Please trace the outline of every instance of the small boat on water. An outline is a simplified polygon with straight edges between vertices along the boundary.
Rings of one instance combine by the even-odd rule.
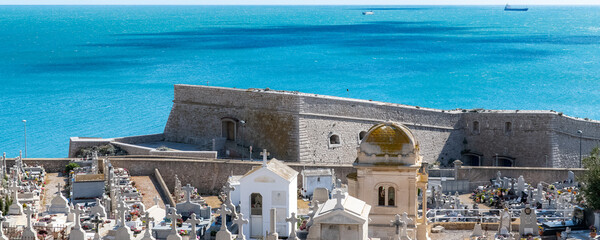
[[[372,11],[366,11],[361,13],[364,15],[372,15],[375,13]]]
[[[506,4],[504,10],[507,11],[528,11],[528,8],[526,7],[514,7],[508,4]]]

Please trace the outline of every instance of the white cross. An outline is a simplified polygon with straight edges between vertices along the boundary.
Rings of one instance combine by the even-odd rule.
[[[345,197],[345,196],[340,189],[336,189],[338,190],[335,190],[335,194],[331,195],[337,200],[336,204],[334,208],[337,209],[344,209],[344,207],[342,203],[342,201]]]
[[[36,211],[31,208],[33,207],[28,207],[27,209],[23,211],[26,215],[27,213],[27,228],[31,228],[32,224],[31,225],[31,220],[32,216],[31,215],[36,213]]]
[[[264,151],[259,154],[262,156],[263,156],[263,165],[261,166],[266,167],[267,167],[267,157],[271,154],[265,149],[262,150]]]
[[[245,240],[245,237],[243,233],[243,225],[249,223],[248,219],[244,219],[242,213],[238,213],[236,218],[232,221],[238,226],[238,232],[239,232],[236,238],[236,240]]]
[[[1,240],[4,235],[3,230],[3,226],[2,226],[4,221],[7,220],[2,216],[2,212],[0,210],[0,238]]]
[[[396,235],[398,236],[400,233],[400,227],[404,227],[406,224],[406,222],[402,221],[401,216],[398,214],[396,214],[394,220],[391,220],[391,226],[395,226],[396,230]]]
[[[121,222],[121,226],[124,227],[125,227],[125,215],[127,210],[129,210],[129,208],[126,204],[125,201],[121,201],[119,204],[119,205],[116,210],[119,211],[119,218]]]
[[[413,220],[409,218],[407,213],[405,211],[402,215],[401,220],[402,221],[404,222],[404,226],[402,226],[402,229],[401,236],[406,236],[407,234],[407,232],[406,232],[408,224],[413,222]]]
[[[191,193],[194,189],[194,187],[193,187],[189,184],[185,185],[187,186],[182,187],[182,190],[186,191],[186,201],[189,202],[191,201]]]
[[[294,212],[292,212],[290,218],[286,218],[286,222],[289,222],[291,225],[291,231],[290,236],[292,240],[296,238],[297,237],[296,232],[297,223],[300,221],[296,218],[296,213]]]
[[[149,228],[150,221],[152,221],[155,219],[151,217],[150,218],[150,214],[147,210],[142,218],[139,219],[145,222],[146,229],[150,229]]]
[[[311,218],[316,214],[319,208],[318,203],[319,205],[319,201],[314,199],[313,200],[311,203],[310,210],[309,214]]]
[[[228,214],[232,213],[232,211],[228,209],[226,205],[222,203],[221,208],[217,209],[216,213],[220,215],[222,221],[221,230],[225,231],[226,229],[226,218]]]
[[[187,218],[186,223],[190,223],[191,225],[192,233],[194,237],[191,239],[196,239],[197,237],[197,227],[196,229],[197,224],[203,223],[202,222],[201,220],[196,218],[196,214],[194,213],[192,213],[188,219]]]
[[[160,201],[160,198],[157,196],[156,195],[153,199],[156,206],[158,206]]]
[[[170,210],[171,212],[167,217],[171,219],[171,230],[172,234],[173,232],[177,233],[177,228],[176,230],[177,224],[177,220],[182,217],[179,213],[178,215],[177,212],[176,208],[171,207]]]

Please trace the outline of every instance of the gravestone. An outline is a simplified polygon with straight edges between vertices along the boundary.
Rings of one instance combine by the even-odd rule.
[[[524,237],[528,235],[534,236],[538,236],[539,234],[537,222],[537,216],[534,209],[530,208],[529,204],[523,209],[521,211],[520,218],[519,233],[520,237]]]
[[[130,240],[131,238],[131,233],[129,227],[126,226],[125,221],[125,214],[129,211],[129,207],[126,205],[125,201],[121,201],[116,209],[118,212],[119,222],[118,229],[117,227],[115,238],[121,240]]]
[[[99,198],[96,198],[96,204],[90,210],[90,215],[97,216],[104,218],[107,217],[106,212],[106,211]]]
[[[11,215],[19,215],[23,214],[23,207],[21,203],[19,202],[18,197],[18,192],[20,189],[19,185],[18,187],[13,181],[13,186],[12,186],[9,188],[12,192],[13,203],[9,206],[9,209],[8,214]]]
[[[77,206],[73,209],[73,213],[75,214],[75,225],[71,231],[69,235],[69,240],[86,240],[85,235],[85,231],[81,228],[80,219],[80,214],[84,212]]]
[[[407,227],[408,223],[406,222],[410,220],[405,214],[404,216],[405,212],[402,217],[398,214],[395,215],[395,219],[391,221],[390,225],[395,227],[395,240],[412,240],[408,237],[407,232]]]
[[[518,178],[517,189],[517,196],[522,198],[523,196],[523,192],[525,189],[525,181],[522,175]]]
[[[276,230],[276,210],[277,209],[274,208],[270,209],[270,229],[267,233],[266,240],[278,240],[278,234]],[[270,230],[270,234],[269,232]]]
[[[329,200],[329,193],[328,189],[324,188],[315,188],[314,192],[313,193],[313,200],[317,200],[319,202],[323,203]]]
[[[6,220],[3,215],[2,217],[2,213],[0,210],[0,240],[9,240],[9,238],[8,237],[4,235],[3,230],[3,222]]]
[[[145,231],[142,240],[155,240],[150,231],[150,222],[155,220],[153,219],[155,218],[150,217],[150,214],[147,210],[144,215],[145,216],[140,219],[145,222]]]
[[[68,201],[61,193],[61,184],[59,183],[58,182],[57,187],[58,190],[56,196],[51,200],[51,204],[48,210],[48,212],[52,214],[59,213],[68,214],[70,209],[69,208]]]
[[[38,240],[36,231],[33,228],[31,219],[33,214],[37,213],[30,207],[29,207],[23,212],[26,214],[27,220],[27,225],[23,230],[22,236],[21,240]],[[81,240],[79,239],[73,239],[76,240]],[[83,240],[85,239],[80,239]]]
[[[232,238],[232,234],[227,228],[227,215],[231,213],[231,209],[230,211],[225,204],[222,204],[220,208],[215,212],[220,215],[221,219],[221,227],[219,231],[217,232],[216,236],[216,240],[231,240]]]
[[[191,202],[191,192],[195,189],[189,184],[186,185],[186,186],[182,188],[185,192],[185,202],[178,203],[176,204],[176,208],[177,212],[181,214],[182,216],[183,217],[187,219],[193,213],[204,218],[208,218],[210,216],[206,216],[206,211],[203,211],[203,207],[199,204],[197,203]]]
[[[248,219],[244,219],[242,213],[238,213],[236,218],[232,221],[238,226],[238,234],[236,238],[236,240],[244,240],[246,239],[244,234],[243,233],[243,228],[244,224],[248,224],[249,223]]]
[[[286,218],[286,222],[289,222],[291,225],[291,230],[290,234],[288,238],[290,240],[299,240],[298,236],[297,238],[296,230],[297,224],[299,221],[296,216],[296,212],[292,212],[290,218]]]
[[[182,217],[180,214],[177,214],[177,210],[176,209],[171,207],[170,211],[171,213],[166,217],[170,218],[171,222],[171,229],[169,235],[167,236],[167,240],[182,240],[182,238],[179,234],[177,230],[177,220]]]

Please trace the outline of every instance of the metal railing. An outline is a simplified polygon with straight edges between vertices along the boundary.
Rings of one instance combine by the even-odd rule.
[[[428,219],[432,222],[474,222],[478,221],[483,222],[498,222],[500,218],[499,214],[502,210],[498,209],[431,209],[427,211]],[[535,209],[538,221],[542,220],[547,221],[568,220],[572,219],[574,208],[568,208],[566,209]],[[519,218],[521,209],[508,209],[512,218]],[[546,214],[553,214],[549,216]]]

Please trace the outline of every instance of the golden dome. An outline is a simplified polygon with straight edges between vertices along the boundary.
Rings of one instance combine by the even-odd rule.
[[[415,147],[415,143],[413,135],[408,128],[402,125],[393,123],[382,123],[374,126],[370,129],[361,145],[366,144],[373,146],[378,146],[380,152],[376,154],[383,154],[396,155],[401,154],[405,143],[410,145],[409,146],[413,148]],[[408,151],[413,150],[411,149],[407,149]]]

